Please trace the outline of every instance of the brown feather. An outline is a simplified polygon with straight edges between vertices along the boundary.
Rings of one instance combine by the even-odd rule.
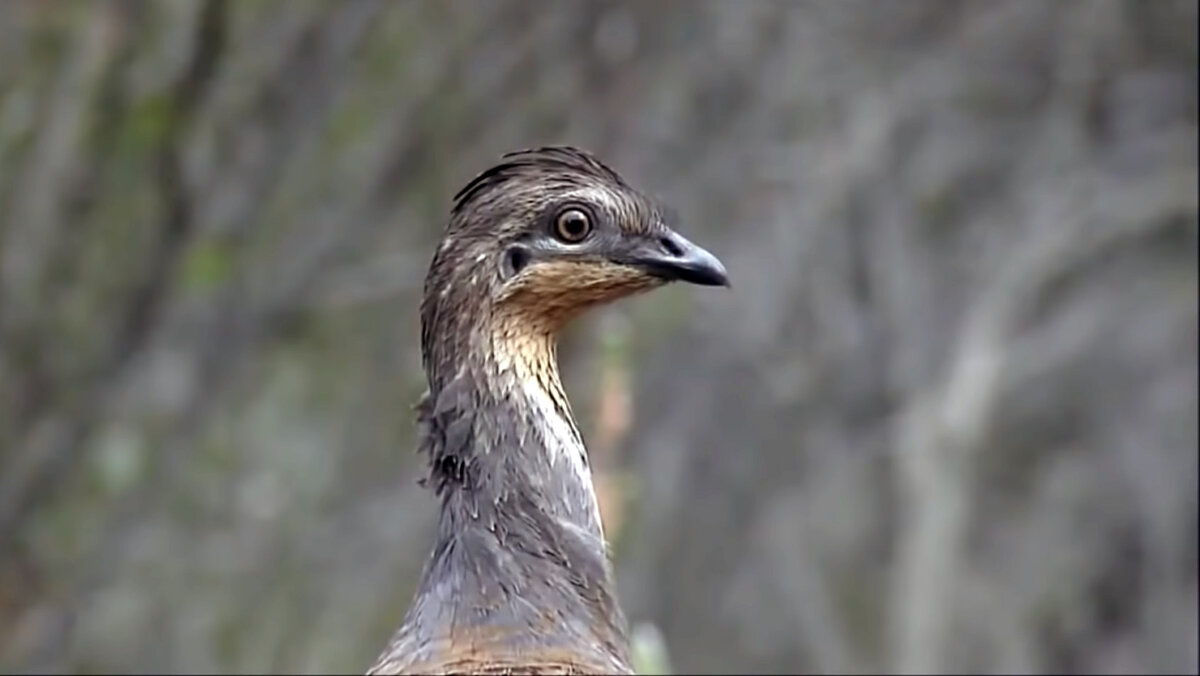
[[[592,306],[660,286],[665,280],[637,266],[619,263],[623,248],[661,241],[667,232],[662,210],[592,155],[573,148],[544,148],[513,153],[469,182],[455,197],[447,231],[431,261],[421,306],[423,360],[430,388],[418,406],[419,448],[429,459],[429,483],[442,502],[435,544],[404,622],[368,674],[424,673],[543,674],[632,673],[627,626],[615,595],[612,570],[583,443],[561,383],[555,355],[555,337],[564,324]],[[554,240],[550,225],[566,203],[589,213],[595,235],[577,247]]]

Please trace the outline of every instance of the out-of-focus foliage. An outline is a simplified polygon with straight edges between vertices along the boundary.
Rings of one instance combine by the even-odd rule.
[[[731,292],[672,288],[623,304],[575,326],[562,347],[567,383],[593,449],[625,607],[633,622],[662,631],[673,671],[1193,671],[1197,668],[1197,3],[1172,1],[758,2],[175,2],[0,2],[0,663],[4,671],[363,671],[401,618],[428,546],[435,501],[416,485],[410,407],[422,390],[415,310],[424,269],[455,189],[506,150],[558,142],[587,146],[677,209],[682,230],[724,258],[734,282]],[[646,643],[647,669],[668,669],[664,655]]]

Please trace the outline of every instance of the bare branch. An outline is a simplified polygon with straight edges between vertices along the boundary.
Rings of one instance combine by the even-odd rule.
[[[1170,215],[1196,215],[1195,170],[1144,180],[1130,187],[1098,181],[1077,184],[1037,203],[1045,207],[1032,214],[1032,233],[996,282],[984,289],[963,323],[957,349],[942,385],[912,404],[897,429],[899,484],[906,514],[893,595],[894,660],[900,673],[939,673],[953,668],[945,662],[952,631],[956,592],[964,563],[966,534],[971,520],[977,455],[984,449],[998,402],[1004,391],[1010,341],[1044,289],[1112,246],[1130,238],[1141,237],[1170,224]]]
[[[121,373],[150,337],[154,321],[172,290],[173,273],[194,226],[192,209],[182,177],[176,138],[167,138],[158,150],[157,165],[163,224],[161,237],[117,322],[109,347],[97,371],[93,374],[79,409],[64,423],[46,422],[51,428],[65,424],[63,431],[52,436],[48,446],[23,455],[20,463],[0,480],[0,550],[7,546],[24,516],[49,499],[82,453],[84,440],[95,425],[106,396],[119,381]],[[175,86],[171,99],[171,116],[183,135],[197,101],[204,93],[213,75],[223,41],[225,0],[208,0],[198,18],[192,56],[187,69]]]

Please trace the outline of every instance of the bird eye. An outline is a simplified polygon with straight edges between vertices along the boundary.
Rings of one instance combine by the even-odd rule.
[[[568,243],[577,243],[583,240],[590,234],[592,227],[591,221],[587,214],[578,208],[570,208],[559,214],[555,222],[555,234],[561,240]]]

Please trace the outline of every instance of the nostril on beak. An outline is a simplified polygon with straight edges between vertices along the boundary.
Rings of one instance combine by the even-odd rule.
[[[674,240],[669,237],[664,236],[659,238],[659,243],[668,254],[673,257],[678,258],[683,255],[683,249]]]
[[[721,262],[709,252],[691,242],[685,237],[675,232],[668,230],[654,236],[640,241],[635,251],[622,262],[642,267],[648,273],[669,281],[679,280],[695,284],[729,286],[727,274]]]

